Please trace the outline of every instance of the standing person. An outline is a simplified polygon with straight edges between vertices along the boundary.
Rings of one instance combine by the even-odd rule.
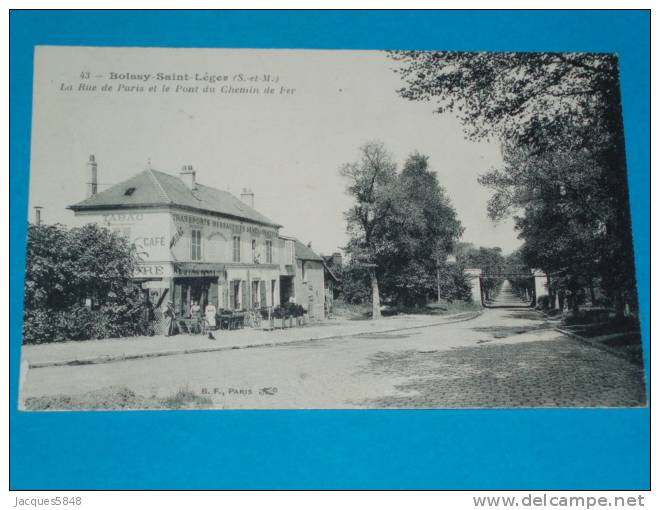
[[[166,336],[170,336],[174,334],[176,323],[175,324],[176,314],[173,302],[168,300],[167,307],[165,312],[165,316],[169,318],[169,323],[167,329]]]
[[[197,301],[193,301],[190,311],[191,315],[191,318],[197,318],[199,319],[201,315],[201,308]]]
[[[208,339],[214,340],[215,338],[212,332],[212,328],[216,328],[216,308],[214,304],[210,301],[205,308],[205,318],[207,323],[208,331]]]

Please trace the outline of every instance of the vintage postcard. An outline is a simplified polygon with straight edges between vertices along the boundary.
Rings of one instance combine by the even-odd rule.
[[[646,404],[617,56],[611,54],[130,48],[41,46],[35,49],[29,219],[19,406],[28,411],[182,409],[341,409],[579,407],[638,407]]]

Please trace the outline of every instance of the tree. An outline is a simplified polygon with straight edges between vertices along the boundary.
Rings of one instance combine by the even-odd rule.
[[[453,251],[454,244],[462,234],[463,230],[444,188],[439,184],[436,173],[429,168],[429,158],[416,152],[409,155],[405,162],[402,170],[393,184],[398,194],[397,209],[400,219],[387,230],[394,248],[387,259],[382,261],[383,267],[387,267],[383,281],[384,290],[401,304],[407,306],[419,306],[427,301],[430,295],[438,294],[447,255]],[[455,296],[444,295],[450,299]]]
[[[371,285],[373,318],[380,317],[380,293],[404,306],[419,306],[435,293],[440,285],[440,273],[445,263],[445,257],[463,231],[444,189],[438,183],[436,174],[429,169],[428,157],[414,152],[408,157],[401,172],[397,173],[395,164],[380,142],[371,142],[361,147],[359,161],[344,165],[339,172],[348,180],[347,192],[354,198],[355,204],[345,214],[350,239],[346,251],[350,255],[352,270],[362,268],[368,272]]]
[[[620,239],[613,237],[607,226],[616,220],[618,198],[601,184],[603,170],[588,151],[560,153],[556,152],[535,155],[521,149],[504,146],[504,169],[493,169],[479,180],[495,191],[489,203],[489,213],[495,220],[513,211],[520,211],[524,214],[513,217],[520,237],[525,241],[521,254],[528,265],[554,275],[552,291],[560,289],[569,292],[571,303],[575,310],[578,302],[571,297],[578,295],[583,287],[589,287],[594,301],[593,283],[599,281],[607,293],[614,297],[616,307],[622,314],[625,293],[634,288],[634,274],[629,266],[633,263],[623,254],[618,259],[612,248],[624,249]]]
[[[558,224],[586,223],[587,236],[595,237],[583,257],[599,274],[603,287],[614,297],[619,313],[635,293],[634,271],[617,56],[607,54],[393,52],[390,56],[401,64],[398,70],[406,84],[399,92],[403,97],[413,100],[434,100],[438,112],[452,111],[463,123],[467,136],[473,139],[496,138],[504,142],[505,167],[494,169],[481,180],[495,190],[488,210],[494,218],[517,208],[527,215],[550,209],[560,203]],[[525,226],[528,233],[535,229],[529,217]],[[536,214],[542,231],[544,215]],[[536,185],[540,180],[545,186],[539,193]],[[566,257],[560,249],[555,256]],[[541,200],[550,200],[541,207]],[[567,259],[562,265],[571,265]]]
[[[491,248],[483,247],[476,248],[470,243],[462,243],[456,251],[457,259],[458,263],[465,267],[481,269],[483,273],[499,273],[504,272],[505,258],[500,247],[495,247]],[[494,298],[503,282],[503,278],[489,278],[482,279],[482,290],[486,301]]]
[[[144,332],[146,328],[144,304],[139,290],[131,282],[136,262],[134,250],[123,237],[95,224],[91,224],[68,230],[63,225],[29,225],[25,291],[24,342],[36,343],[70,339],[75,340],[97,337],[129,335]]]
[[[339,174],[348,181],[347,192],[356,202],[345,214],[349,239],[346,249],[354,264],[359,263],[368,269],[372,294],[372,319],[380,318],[380,300],[377,259],[389,249],[386,235],[388,222],[394,218],[393,209],[396,202],[395,197],[391,196],[391,185],[396,177],[396,166],[381,142],[369,142],[361,147],[359,161],[342,165]]]
[[[401,65],[397,70],[407,85],[399,91],[405,99],[435,101],[437,113],[452,111],[462,122],[470,139],[493,137],[540,151],[556,147],[565,148],[567,143],[573,148],[589,147],[595,142],[603,146],[618,141],[622,134],[617,57],[611,54],[560,53],[425,52],[406,51],[389,53]],[[567,128],[576,136],[568,140],[564,135]],[[615,150],[623,150],[623,144]]]
[[[336,285],[339,294],[346,303],[353,304],[359,304],[368,302],[371,298],[371,284],[368,271],[362,266],[358,264],[353,264],[350,260],[345,264],[338,268],[333,269],[340,280]]]

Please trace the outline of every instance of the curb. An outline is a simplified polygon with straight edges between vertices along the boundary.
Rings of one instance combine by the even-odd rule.
[[[379,334],[418,329],[462,322],[472,320],[482,315],[483,309],[475,312],[471,312],[469,316],[447,321],[414,326],[389,328],[384,330],[367,331],[356,333],[332,334],[324,336],[307,338],[282,342],[273,342],[241,345],[171,350],[128,355],[98,356],[90,358],[29,363],[27,368],[34,369],[61,366],[77,366],[99,364],[167,356],[213,352],[219,352],[252,348],[285,346],[300,343],[361,336],[373,334]]]
[[[558,327],[553,328],[559,332],[592,347],[602,350],[611,354],[632,364],[637,367],[639,364],[633,360],[632,360],[622,352],[593,340],[580,336],[573,332]]]

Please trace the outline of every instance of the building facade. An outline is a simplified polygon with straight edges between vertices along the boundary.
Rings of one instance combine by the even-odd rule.
[[[308,299],[301,286],[308,273],[294,270],[297,264],[295,240],[279,237],[280,225],[265,217],[254,209],[254,196],[250,190],[244,190],[240,200],[228,192],[205,186],[197,182],[195,172],[191,166],[184,166],[178,177],[149,168],[133,177],[98,193],[96,161],[91,157],[88,166],[88,175],[93,184],[88,185],[88,198],[70,207],[79,223],[96,223],[123,235],[135,246],[139,260],[134,278],[154,307],[164,309],[168,301],[172,301],[177,312],[185,317],[195,301],[203,308],[210,301],[219,309],[240,310],[278,306],[284,297],[307,307],[310,302],[314,308],[314,317],[321,318],[316,301]]]
[[[310,246],[304,244],[295,238],[280,236],[285,249],[286,264],[282,267],[281,302],[292,301],[303,306],[308,312],[311,319],[322,319],[326,317],[325,294],[325,277],[323,259],[312,250]]]

